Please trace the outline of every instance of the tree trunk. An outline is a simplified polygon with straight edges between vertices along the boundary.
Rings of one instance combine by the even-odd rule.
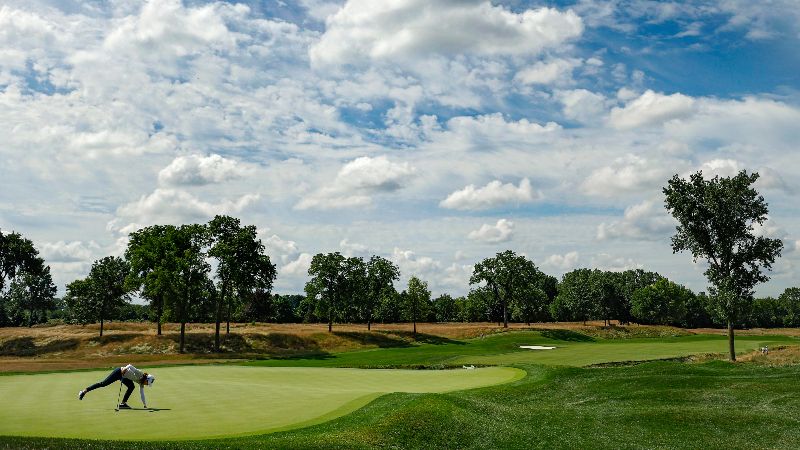
[[[185,321],[181,320],[180,339],[180,348],[179,352],[184,354],[185,336]]]
[[[101,315],[100,326],[100,337],[104,336],[103,335],[103,328],[104,322],[102,317]]]
[[[508,315],[507,306],[506,302],[503,302],[503,326],[504,328],[508,328]]]
[[[414,319],[413,324],[413,334],[415,338],[416,336],[417,331],[416,328],[416,319]]]
[[[333,308],[332,303],[329,304],[328,313],[328,331],[329,333],[332,332],[332,327],[333,319],[332,321]]]
[[[732,321],[728,321],[728,333],[729,345],[730,361],[736,361],[736,358],[734,342],[734,325]]]
[[[226,330],[226,334],[227,336],[230,332],[230,317],[231,305],[230,298],[227,302],[227,319]]]
[[[217,300],[217,304],[215,322],[215,352],[220,352],[220,329],[222,309],[222,303],[224,302],[227,286],[227,284],[224,280],[221,287],[220,297]]]
[[[367,320],[368,330],[369,331],[371,331],[371,318]]]
[[[157,312],[157,335],[162,335],[162,327],[161,320],[163,313],[163,297],[160,297],[158,301]]]

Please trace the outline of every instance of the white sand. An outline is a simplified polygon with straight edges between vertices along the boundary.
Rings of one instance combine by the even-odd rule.
[[[557,348],[555,347],[548,346],[528,345],[523,345],[519,347],[523,349],[540,350],[551,350]]]

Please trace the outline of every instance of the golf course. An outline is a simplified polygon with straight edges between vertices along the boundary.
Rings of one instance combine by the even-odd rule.
[[[0,444],[8,448],[328,448],[332,447],[569,448],[577,442],[597,442],[596,448],[682,448],[711,447],[793,448],[800,444],[800,394],[797,337],[790,334],[746,334],[737,339],[740,362],[724,362],[727,341],[722,334],[686,333],[671,336],[639,326],[631,337],[610,336],[604,328],[525,330],[490,333],[468,338],[423,335],[413,342],[383,340],[364,348],[245,359],[209,364],[187,364],[146,367],[159,381],[145,390],[149,409],[142,409],[137,388],[128,401],[134,409],[115,412],[119,383],[90,392],[79,402],[77,391],[105,377],[111,368],[36,373],[8,372],[0,377],[0,396],[5,400],[0,415]],[[771,355],[761,355],[759,348],[772,347]],[[372,332],[387,339],[388,333]]]

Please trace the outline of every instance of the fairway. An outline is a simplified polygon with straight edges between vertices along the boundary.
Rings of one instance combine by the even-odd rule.
[[[525,372],[519,369],[494,367],[471,370],[375,370],[328,368],[275,368],[228,366],[192,366],[154,369],[159,381],[151,388],[145,388],[149,406],[158,411],[135,410],[114,412],[119,383],[91,392],[81,402],[76,397],[78,390],[105,377],[109,371],[99,371],[5,376],[0,378],[0,397],[4,400],[0,412],[0,435],[140,440],[187,439],[254,434],[295,428],[325,421],[352,412],[383,394],[393,392],[426,393],[455,391],[509,382],[523,377]],[[134,407],[141,407],[137,386],[128,403]]]
[[[683,357],[698,354],[721,354],[727,350],[727,337],[720,335],[698,335],[658,338],[616,339],[596,339],[576,333],[561,332],[520,331],[497,334],[479,338],[436,344],[424,344],[402,348],[386,348],[337,353],[321,358],[270,359],[254,361],[247,364],[263,366],[354,367],[391,367],[421,365],[443,365],[458,366],[471,364],[488,365],[542,364],[553,365],[582,366],[615,362],[642,361]],[[765,345],[796,345],[800,342],[794,337],[771,335],[767,336],[742,336],[736,339],[738,352],[749,352]],[[553,350],[532,350],[519,347],[529,345],[554,346]]]

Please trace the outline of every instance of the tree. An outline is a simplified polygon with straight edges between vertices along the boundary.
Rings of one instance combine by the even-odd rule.
[[[585,324],[587,320],[591,318],[594,308],[593,302],[596,294],[592,280],[593,270],[582,268],[564,274],[561,281],[558,286],[558,294],[554,302],[551,306],[551,311],[554,317],[558,320],[581,321]]]
[[[134,232],[130,234],[125,256],[131,268],[126,282],[129,290],[141,290],[141,296],[150,301],[150,306],[155,315],[158,336],[162,334],[161,327],[166,297],[174,296],[176,263],[175,245],[173,241],[176,231],[176,227],[169,225],[154,225]]]
[[[400,272],[398,266],[385,258],[379,256],[373,255],[366,264],[366,290],[363,303],[363,313],[367,322],[368,330],[371,330],[371,325],[376,307],[378,306],[381,299],[395,290],[393,283],[400,278]]]
[[[95,322],[97,317],[96,296],[92,280],[88,278],[75,280],[66,286],[66,293],[64,300],[68,311],[68,315],[72,321],[76,322],[82,325]]]
[[[634,294],[632,300],[632,313],[639,323],[646,324],[670,325],[681,326],[685,324],[688,312],[688,308],[695,296],[690,290],[669,280],[662,278],[654,283],[638,290]]]
[[[331,332],[334,319],[342,307],[341,302],[345,288],[346,276],[345,267],[346,259],[338,252],[325,254],[319,253],[313,257],[307,274],[312,277],[305,287],[307,298],[316,300],[315,304],[317,317],[327,318],[329,332]]]
[[[768,328],[783,326],[783,321],[787,314],[782,304],[778,299],[772,297],[756,298],[753,301],[751,311],[746,324],[750,327]]]
[[[785,312],[785,316],[783,318],[783,325],[789,327],[796,327],[800,326],[800,288],[794,287],[786,289],[779,297],[779,301]]]
[[[128,291],[125,287],[125,281],[129,271],[129,266],[127,262],[118,257],[113,257],[109,256],[95,262],[92,266],[89,276],[92,281],[97,296],[98,310],[98,316],[101,324],[100,331],[100,336],[103,336],[103,323],[106,318],[113,318],[113,313],[116,308],[129,301]]]
[[[413,275],[409,280],[405,300],[406,311],[408,316],[413,323],[413,334],[416,338],[416,325],[418,318],[426,316],[430,305],[431,293],[428,288],[428,284]]]
[[[264,246],[257,238],[257,231],[255,226],[242,226],[239,219],[228,216],[217,216],[209,222],[208,227],[212,244],[207,254],[217,260],[218,295],[216,296],[215,331],[215,351],[219,351],[219,336],[223,305],[227,308],[226,315],[227,320],[226,333],[230,332],[230,320],[234,299],[240,300],[243,296],[247,296],[251,290],[264,283],[264,276],[268,271],[267,266],[270,260],[264,254]],[[273,277],[274,281],[274,266],[272,266]],[[233,292],[239,296],[234,297]]]
[[[516,300],[513,306],[513,311],[512,318],[526,323],[530,327],[531,321],[544,316],[549,304],[547,295],[544,290],[532,283],[522,285],[516,295]]]
[[[172,251],[170,256],[174,259],[174,273],[176,295],[169,298],[169,307],[174,310],[176,318],[180,324],[180,341],[179,352],[183,354],[185,346],[185,326],[188,320],[190,308],[194,304],[196,299],[203,297],[203,291],[210,283],[208,276],[211,269],[207,261],[204,249],[210,244],[210,237],[207,229],[204,225],[193,224],[184,225],[172,230],[168,237],[172,244]]]
[[[102,337],[104,329],[104,321],[114,317],[117,309],[130,300],[128,291],[124,284],[129,272],[129,266],[126,261],[118,257],[109,256],[94,262],[86,279],[74,281],[67,286],[67,293],[65,300],[68,306],[72,311],[79,323],[100,322],[100,336]]]
[[[377,304],[375,312],[375,319],[380,321],[382,323],[396,323],[402,321],[402,307],[400,294],[393,288],[382,293]]]
[[[511,249],[497,254],[494,258],[487,258],[474,266],[473,274],[470,279],[470,284],[485,282],[493,294],[495,301],[501,310],[504,328],[508,328],[508,312],[509,306],[514,300],[516,294],[524,290],[522,284],[534,282],[539,285],[540,290],[544,281],[543,276],[532,262],[523,256],[518,256]],[[540,281],[532,281],[542,276]]]
[[[629,315],[626,308],[621,286],[622,274],[618,272],[602,271],[596,269],[592,271],[590,278],[595,297],[594,298],[594,315],[603,319],[606,326],[609,326],[612,318],[626,317]]]
[[[14,279],[18,273],[23,271],[34,272],[37,265],[42,263],[41,258],[38,258],[38,252],[31,241],[23,237],[18,233],[14,232],[4,235],[0,229],[0,293],[2,293],[6,286],[6,282]]]
[[[450,322],[455,321],[457,317],[456,301],[450,294],[443,294],[433,300],[433,306],[436,322]]]
[[[655,272],[651,272],[640,269],[632,269],[622,272],[618,277],[618,285],[622,298],[622,303],[619,310],[618,320],[622,323],[629,323],[633,318],[631,311],[633,293],[642,288],[650,285],[663,278],[662,276]]]
[[[19,309],[28,311],[28,326],[31,327],[34,322],[35,313],[40,311],[42,320],[46,322],[46,312],[56,308],[55,297],[57,290],[50,273],[50,268],[41,262],[38,266],[29,271],[20,272],[16,278],[11,282],[9,296]]]
[[[770,270],[776,258],[780,256],[783,245],[781,240],[755,235],[754,224],[762,225],[767,220],[768,206],[764,199],[752,186],[759,177],[758,173],[748,174],[744,171],[733,177],[716,177],[706,181],[701,172],[693,173],[688,181],[675,174],[664,189],[666,209],[679,221],[672,242],[673,253],[688,250],[695,260],[702,258],[709,264],[705,274],[712,286],[718,311],[727,322],[728,327],[730,360],[735,360],[734,327],[752,298],[755,284],[767,281],[769,277],[762,273],[762,269]]]
[[[339,305],[339,315],[342,320],[347,323],[357,321],[365,315],[364,306],[367,302],[368,292],[368,281],[367,267],[364,261],[361,257],[349,257],[345,259],[343,267],[343,281]]]

